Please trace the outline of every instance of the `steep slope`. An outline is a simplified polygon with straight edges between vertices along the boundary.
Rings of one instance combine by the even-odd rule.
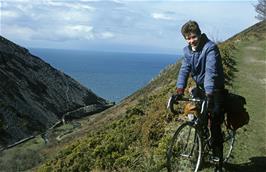
[[[23,48],[0,36],[0,119],[0,146],[5,147],[27,137],[35,135],[46,130],[54,125],[55,123],[60,122],[62,117],[67,113],[68,117],[72,116],[77,117],[86,115],[101,111],[109,107],[108,103],[103,99],[97,96],[91,91],[81,85],[76,81],[63,73],[55,69],[34,55],[31,55],[27,49]],[[79,109],[80,115],[76,116],[74,112],[70,113],[72,111],[76,110]],[[83,107],[87,108],[78,109]]]
[[[266,51],[266,26],[264,22],[263,32],[255,32],[258,36],[249,36],[249,38],[240,42],[238,46],[239,48],[237,52],[235,52],[236,59],[238,72],[237,71],[232,90],[237,93],[246,97],[247,105],[247,109],[250,114],[250,120],[249,124],[238,131],[237,140],[234,152],[234,158],[232,159],[232,163],[227,166],[232,171],[240,171],[250,172],[261,171],[265,171],[266,167],[266,121]]]
[[[169,66],[163,71],[145,87],[127,98],[120,104],[98,114],[93,115],[80,121],[82,128],[71,134],[55,146],[51,146],[41,151],[40,155],[51,151],[52,158],[42,165],[38,170],[39,171],[115,171],[165,171],[166,150],[168,142],[177,126],[181,123],[179,120],[180,116],[175,116],[168,112],[166,108],[166,103],[168,98],[175,89],[176,75],[180,66],[179,61],[177,63]],[[266,21],[257,24],[240,33],[219,45],[223,59],[223,63],[226,75],[227,87],[236,92],[241,91],[236,89],[235,82],[242,83],[243,78],[238,81],[238,65],[242,60],[239,53],[241,49],[241,43],[252,41],[265,40],[261,35],[265,35]],[[247,159],[241,156],[250,156],[251,150],[242,154],[244,148],[251,146],[252,142],[245,142],[245,135],[251,134],[250,138],[254,139],[256,130],[252,130],[252,126],[247,126],[240,130],[238,141],[245,146],[237,146],[234,162],[245,163]],[[259,142],[255,144],[253,151],[258,147],[263,147],[264,142]],[[249,106],[250,102],[255,101],[248,98],[248,109],[251,113],[254,109]],[[234,166],[229,164],[228,168],[239,170],[241,166]],[[239,92],[242,96],[247,96],[251,93],[249,92]],[[256,138],[260,138],[257,141],[261,140],[263,133]],[[57,150],[61,151],[55,155],[53,153]],[[263,152],[259,154],[255,156],[264,156]],[[262,127],[260,130],[265,130],[262,125],[258,125]],[[258,119],[262,118],[262,115],[255,118]],[[246,132],[246,129],[250,130],[254,132]],[[249,124],[256,125],[256,122]],[[250,89],[251,85],[246,87]]]
[[[168,142],[179,123],[180,116],[175,116],[168,112],[166,108],[166,103],[168,98],[174,91],[177,73],[180,66],[179,61],[177,63],[167,67],[160,75],[153,80],[145,87],[127,98],[120,104],[101,113],[81,121],[83,128],[68,137],[70,141],[65,140],[61,147],[60,152],[40,167],[38,171],[49,171],[53,170],[58,171],[144,171],[165,171],[166,150]],[[238,52],[242,42],[252,40],[256,42],[256,40],[261,40],[261,35],[265,33],[266,21],[259,23],[240,33],[219,45],[221,52],[226,75],[227,87],[231,90],[235,89],[234,83],[238,70],[236,65],[240,59]],[[240,132],[243,136],[246,134],[245,130],[241,128]],[[251,93],[246,92],[241,95],[246,96]],[[49,148],[49,152],[55,150],[55,148]],[[239,150],[238,155],[242,156]]]

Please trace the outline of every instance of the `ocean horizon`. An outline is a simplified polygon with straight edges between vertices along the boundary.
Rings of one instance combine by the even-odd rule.
[[[171,64],[176,63],[179,57],[177,54],[138,53],[126,52],[102,52],[78,50],[48,49],[36,48],[29,48],[31,54],[37,56],[55,68],[70,76],[86,87],[91,90],[97,95],[103,98],[117,103],[123,99],[146,85],[166,67]]]

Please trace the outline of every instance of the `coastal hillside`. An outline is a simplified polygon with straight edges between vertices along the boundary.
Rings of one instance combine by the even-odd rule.
[[[24,170],[44,172],[57,171],[92,171],[96,172],[101,171],[119,171],[123,172],[140,171],[147,172],[166,171],[166,151],[169,141],[175,130],[180,124],[181,115],[173,115],[166,108],[166,104],[169,97],[175,90],[176,77],[180,66],[180,60],[175,63],[167,67],[146,86],[125,99],[119,104],[99,113],[78,120],[81,127],[72,131],[53,144],[45,145],[39,138],[18,148],[3,153],[2,155],[7,157],[16,151],[28,149],[33,150],[35,163],[29,164],[34,160],[25,155],[18,155],[21,157],[28,157],[23,160],[18,160],[14,155],[8,162],[7,158],[0,160],[0,165],[1,169],[8,169],[12,171]],[[223,42],[219,43],[219,47],[222,55],[226,78],[226,87],[232,92],[240,92],[242,96],[247,97],[248,106],[248,110],[251,115],[251,126],[246,126],[238,130],[238,136],[232,159],[234,164],[227,164],[226,168],[232,171],[263,171],[266,152],[263,137],[265,134],[265,125],[257,119],[265,119],[265,97],[257,91],[251,99],[250,96],[254,89],[254,84],[240,85],[246,82],[245,77],[248,73],[241,73],[243,69],[250,74],[249,80],[255,72],[248,72],[248,68],[245,63],[240,63],[247,60],[247,56],[242,57],[244,51],[246,47],[255,51],[260,50],[258,54],[254,54],[254,59],[262,61],[264,65],[253,67],[261,73],[264,73],[261,79],[254,75],[254,82],[261,88],[265,88],[264,82],[265,78],[265,58],[266,22],[264,21],[258,23],[242,32]],[[259,107],[260,114],[253,113]],[[247,135],[251,140],[246,141]],[[211,171],[207,168],[202,171]],[[189,86],[194,85],[190,81]],[[255,124],[259,124],[257,128]],[[262,131],[257,135],[258,131]]]
[[[22,140],[32,137],[41,133],[52,127],[56,124],[60,123],[63,117],[68,118],[77,118],[99,112],[109,107],[107,101],[99,97],[91,91],[86,88],[70,77],[62,72],[57,70],[39,58],[33,55],[26,49],[0,36],[0,76],[1,80],[0,85],[0,147],[5,148]]]
[[[237,131],[237,138],[235,147],[233,151],[233,156],[229,164],[227,164],[228,171],[233,171],[240,172],[244,171],[246,172],[265,171],[266,167],[266,136],[266,95],[266,26],[265,21],[254,25],[256,26],[246,29],[243,33],[243,35],[238,34],[233,38],[236,40],[238,49],[234,54],[235,57],[237,70],[231,91],[242,95],[246,98],[247,104],[246,106],[250,116],[249,124]]]
[[[151,171],[166,171],[165,165],[166,161],[166,149],[173,132],[179,124],[179,119],[183,117],[172,115],[166,108],[166,103],[169,96],[174,92],[177,72],[180,66],[180,62],[169,66],[164,70],[145,87],[135,93],[127,98],[120,104],[99,114],[92,116],[86,126],[82,129],[76,132],[72,142],[65,142],[63,148],[49,160],[39,167],[38,171],[48,171],[52,170],[59,171]],[[235,87],[235,80],[240,73],[238,65],[242,59],[238,52],[247,44],[254,42],[262,42],[262,44],[258,44],[258,49],[263,48],[265,40],[266,21],[258,23],[242,32],[219,44],[226,76],[226,87],[232,91],[239,91]],[[236,150],[236,156],[235,163],[241,156],[241,152],[238,147]],[[245,136],[247,128],[245,127],[239,130],[240,135]],[[228,168],[242,171],[236,166],[229,166]],[[244,92],[243,97],[248,96],[249,92]],[[266,54],[260,54],[264,59]],[[193,84],[190,81],[189,86]],[[252,136],[256,134],[251,132]],[[256,147],[264,147],[258,145]],[[239,142],[244,142],[239,139]]]

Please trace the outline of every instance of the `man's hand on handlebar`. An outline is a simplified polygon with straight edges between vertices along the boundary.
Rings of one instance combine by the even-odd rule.
[[[174,95],[174,99],[177,103],[178,101],[178,100],[182,99],[184,95],[184,89],[182,88],[177,88],[176,90],[176,94]]]

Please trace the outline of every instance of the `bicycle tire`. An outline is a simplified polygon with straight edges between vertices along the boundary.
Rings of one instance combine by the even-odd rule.
[[[190,122],[186,122],[179,127],[178,128],[175,133],[170,142],[170,145],[167,152],[167,168],[168,172],[177,172],[190,171],[197,172],[200,166],[202,157],[202,141],[200,136],[197,130],[194,126],[192,126]]]
[[[235,134],[236,134],[234,130],[228,128],[225,124],[224,122],[222,126],[223,138],[223,147],[224,145],[223,152],[223,160],[224,162],[228,162],[231,156],[235,141]]]

